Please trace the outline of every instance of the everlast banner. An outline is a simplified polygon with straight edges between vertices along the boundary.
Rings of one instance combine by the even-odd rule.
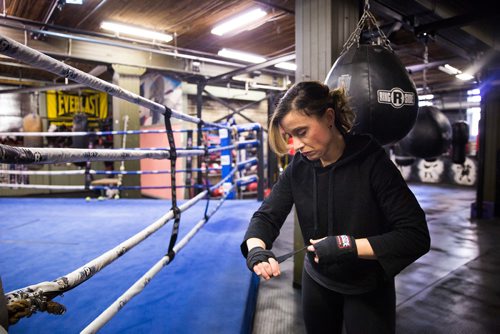
[[[89,90],[84,90],[79,93],[59,91],[47,91],[47,115],[49,120],[53,123],[70,123],[75,113],[85,113],[90,121],[94,121],[107,118],[108,114],[108,106],[107,95],[106,93]]]

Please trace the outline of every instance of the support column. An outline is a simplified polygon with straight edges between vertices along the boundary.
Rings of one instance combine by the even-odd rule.
[[[500,110],[500,80],[496,79],[500,73],[500,57],[497,57],[488,67],[484,73],[486,85],[481,88],[482,99],[481,106],[481,119],[479,125],[479,148],[478,157],[479,165],[476,201],[477,218],[487,218],[485,210],[494,210],[494,216],[500,216]]]
[[[342,50],[344,44],[355,29],[360,17],[360,11],[363,7],[358,1],[348,0],[296,0],[295,13],[296,65],[297,63],[296,82],[308,80],[316,80],[324,82],[330,69]],[[294,256],[294,286],[301,286],[304,252],[301,252]],[[294,247],[296,250],[302,247],[303,241],[296,214],[295,217]]]
[[[323,82],[331,67],[339,55],[345,42],[355,29],[360,17],[360,11],[363,7],[358,5],[358,1],[348,0],[297,0],[295,7],[295,20],[296,62],[297,66],[296,77],[296,82],[307,80],[317,80]]]
[[[140,130],[140,117],[139,106],[131,103],[119,98],[112,97],[113,107],[113,130],[118,131],[123,130],[124,126],[124,116],[128,114],[128,130]],[[113,84],[117,85],[124,89],[140,95],[140,78],[147,69],[114,64],[112,67],[114,71],[113,80]],[[140,186],[140,175],[126,175],[123,179],[123,186]],[[140,139],[139,135],[127,135],[126,140],[126,148],[135,148],[139,147]],[[121,197],[134,198],[138,198],[142,196],[140,190],[126,190],[120,192]],[[125,170],[140,170],[140,159],[133,161],[125,161]],[[122,135],[114,135],[113,148],[122,148]],[[115,170],[120,170],[120,163],[118,160],[114,165]]]

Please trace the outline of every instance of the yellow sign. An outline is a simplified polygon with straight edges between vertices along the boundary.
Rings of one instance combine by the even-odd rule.
[[[105,119],[108,115],[108,108],[107,93],[99,92],[88,90],[83,90],[80,94],[58,91],[47,91],[47,116],[49,120],[59,120],[71,118],[77,113],[84,113],[88,115],[89,120]]]

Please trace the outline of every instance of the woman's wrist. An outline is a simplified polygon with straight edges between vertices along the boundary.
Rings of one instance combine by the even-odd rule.
[[[266,250],[266,246],[263,240],[256,238],[249,238],[246,242],[248,250],[249,251],[254,248],[257,247],[261,247]]]
[[[367,238],[362,238],[360,239],[356,239],[355,241],[359,258],[366,259],[375,259],[377,258],[375,253],[374,252],[372,247]]]

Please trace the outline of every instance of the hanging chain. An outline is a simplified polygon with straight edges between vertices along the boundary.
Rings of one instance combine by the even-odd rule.
[[[377,23],[376,19],[370,11],[369,0],[365,0],[365,4],[363,13],[360,19],[357,24],[356,28],[350,36],[343,46],[342,51],[339,57],[343,55],[355,44],[359,47],[361,34],[365,25],[371,32],[375,27],[380,37],[379,45],[382,45],[392,52],[394,52],[390,44],[389,40],[383,31],[382,31]]]

